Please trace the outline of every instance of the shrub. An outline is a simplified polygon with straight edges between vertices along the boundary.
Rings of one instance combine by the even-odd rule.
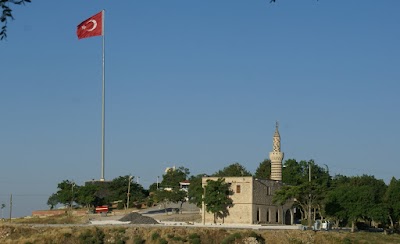
[[[197,233],[193,233],[189,235],[189,243],[192,244],[201,244],[201,240],[200,237]]]
[[[151,235],[151,240],[154,241],[160,238],[160,234],[157,232],[153,232]]]
[[[141,244],[145,243],[145,240],[141,239],[143,238],[139,236],[135,236],[133,240],[133,243],[136,244]]]
[[[159,244],[168,244],[168,241],[163,238],[162,237],[159,241]]]
[[[222,244],[228,244],[235,243],[236,240],[241,239],[242,235],[241,237],[241,234],[236,232],[237,233],[234,233],[230,235],[222,240]]]
[[[343,239],[343,244],[352,244],[353,243],[350,238],[347,237]]]
[[[80,243],[85,244],[103,244],[104,242],[105,235],[103,231],[97,228],[96,227],[94,235],[91,230],[87,230],[79,236]]]

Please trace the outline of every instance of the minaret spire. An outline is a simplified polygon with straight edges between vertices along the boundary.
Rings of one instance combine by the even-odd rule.
[[[276,127],[275,132],[273,138],[273,151],[269,154],[271,162],[271,180],[283,181],[282,180],[282,163],[284,155],[284,154],[281,150],[280,136],[279,131],[279,124],[277,120],[276,122]]]

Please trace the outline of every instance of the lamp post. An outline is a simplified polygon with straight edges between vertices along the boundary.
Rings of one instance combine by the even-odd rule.
[[[72,182],[71,187],[71,191],[72,193],[70,205],[71,209],[72,209],[72,207],[74,199],[74,190],[75,184],[76,183]]]
[[[309,161],[309,188],[310,186],[309,190],[310,192],[309,191],[309,196],[308,213],[308,226],[311,228],[312,223],[311,218],[311,164]]]
[[[159,176],[157,176],[157,191],[159,188]]]
[[[128,179],[128,187],[127,196],[127,200],[126,207],[127,205],[127,210],[129,209],[129,205],[130,193],[130,187],[131,181],[133,177],[134,176],[129,176]]]

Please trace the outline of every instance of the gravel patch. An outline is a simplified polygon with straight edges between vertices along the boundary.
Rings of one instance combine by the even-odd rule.
[[[146,216],[142,216],[141,214],[137,213],[131,213],[126,215],[120,219],[118,220],[125,222],[130,221],[131,224],[160,224],[156,220],[150,217]]]

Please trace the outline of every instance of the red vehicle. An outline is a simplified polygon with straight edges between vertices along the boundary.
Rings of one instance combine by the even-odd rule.
[[[107,213],[109,211],[109,207],[106,205],[102,205],[104,206],[97,206],[95,209],[95,213]]]

